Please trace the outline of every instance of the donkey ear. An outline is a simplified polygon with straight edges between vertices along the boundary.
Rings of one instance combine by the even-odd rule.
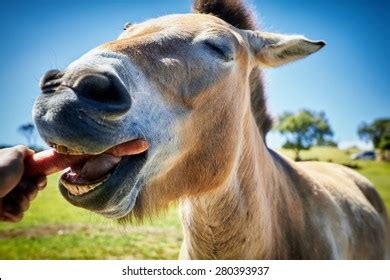
[[[305,57],[319,50],[325,45],[325,41],[311,41],[302,36],[292,35],[286,35],[256,31],[246,31],[249,45],[253,52],[257,65],[264,67],[275,67],[300,59]]]

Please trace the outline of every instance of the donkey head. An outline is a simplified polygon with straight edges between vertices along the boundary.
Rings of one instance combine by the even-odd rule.
[[[118,39],[95,48],[68,66],[64,71],[50,70],[41,81],[42,93],[36,101],[33,114],[40,134],[47,143],[56,147],[61,152],[90,155],[87,160],[63,174],[59,183],[62,194],[72,204],[118,219],[133,216],[140,217],[158,210],[178,199],[203,193],[226,183],[236,164],[243,135],[244,116],[251,116],[250,76],[254,69],[278,66],[304,57],[318,50],[325,44],[321,41],[310,41],[300,36],[290,36],[240,29],[217,17],[209,14],[193,13],[167,16],[128,26]],[[122,153],[120,158],[105,152],[114,146],[140,139],[148,142],[148,149],[134,155],[132,151]]]

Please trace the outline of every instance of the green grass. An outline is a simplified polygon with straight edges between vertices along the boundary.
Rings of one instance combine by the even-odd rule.
[[[36,237],[20,237],[9,239],[0,240],[0,254],[2,258],[11,259],[177,259],[178,247],[182,239],[180,234],[170,231],[164,231],[154,232],[145,230],[145,232],[137,232],[129,234],[113,234],[108,231],[101,233],[98,231],[89,233],[81,231],[76,233],[64,234],[44,235]]]
[[[30,209],[26,212],[22,221],[18,223],[0,223],[0,238],[1,236],[1,230],[14,229],[25,229],[48,224],[60,224],[64,225],[73,224],[84,224],[107,225],[118,226],[114,222],[92,212],[79,208],[73,206],[66,201],[59,192],[57,188],[58,175],[53,175],[48,178],[48,185],[44,191],[40,192],[37,198],[33,201]],[[171,227],[180,228],[180,224],[178,218],[177,210],[173,207],[165,214],[163,220],[159,217],[144,222],[144,225],[160,227]]]
[[[125,259],[177,259],[182,239],[182,230],[179,221],[176,206],[169,209],[163,217],[158,217],[153,220],[148,220],[141,226],[135,226],[129,225],[125,228],[109,220],[85,210],[70,205],[60,194],[57,188],[57,176],[50,176],[46,189],[40,193],[23,219],[20,223],[0,223],[0,259]]]
[[[177,259],[182,239],[182,232],[176,207],[172,207],[166,214],[140,226],[134,226],[130,225],[123,227],[88,211],[74,207],[63,199],[56,187],[57,176],[50,176],[47,189],[40,193],[25,216],[22,222],[14,224],[8,223],[0,223],[0,259]],[[317,147],[311,150],[302,152],[302,159],[315,159],[348,164],[352,163],[359,166],[358,171],[369,178],[376,185],[390,210],[390,163],[366,161],[350,161],[350,154],[355,151],[341,151],[334,148]],[[293,153],[283,150],[282,153],[292,157]]]

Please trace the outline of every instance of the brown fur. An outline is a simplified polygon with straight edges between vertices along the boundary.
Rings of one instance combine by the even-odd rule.
[[[255,20],[255,17],[251,11],[245,7],[243,1],[239,0],[196,0],[193,5],[193,10],[200,13],[211,14],[240,29],[255,30],[259,30]],[[268,113],[267,110],[263,79],[261,70],[257,68],[252,70],[250,77],[251,95],[251,104],[253,113],[254,113],[257,125],[262,135],[264,140],[267,133],[272,128],[272,119]]]
[[[175,135],[180,141],[179,149],[167,154],[165,162],[150,179],[140,193],[132,214],[138,219],[155,214],[177,201],[182,201],[182,219],[185,236],[181,257],[196,259],[328,259],[332,258],[371,259],[383,258],[385,253],[386,215],[382,201],[372,185],[365,178],[341,166],[322,163],[295,163],[268,149],[264,140],[267,120],[263,92],[259,96],[262,107],[260,111],[253,111],[253,89],[262,87],[261,81],[254,87],[253,77],[257,77],[257,64],[242,31],[211,15],[193,14],[161,18],[132,27],[119,40],[106,44],[100,48],[127,54],[158,90],[166,103],[185,108],[181,119],[175,120]],[[226,68],[199,58],[197,45],[189,43],[203,32],[209,32],[220,37],[226,37],[236,45],[235,67]],[[261,130],[256,127],[262,122]]]

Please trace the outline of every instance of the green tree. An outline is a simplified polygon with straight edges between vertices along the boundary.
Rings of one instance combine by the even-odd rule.
[[[19,125],[18,131],[26,138],[28,146],[33,146],[34,142],[34,136],[35,128],[34,124],[30,123],[26,123],[28,124],[24,124],[20,126]]]
[[[333,142],[329,138],[333,136],[333,132],[331,128],[324,112],[315,112],[308,110],[300,110],[298,113],[294,114],[290,112],[285,112],[279,116],[276,128],[280,133],[286,137],[286,141],[283,146],[283,148],[295,150],[295,160],[300,160],[300,151],[309,149],[314,145],[322,145]]]
[[[374,120],[371,124],[363,123],[358,127],[358,134],[361,139],[365,141],[371,141],[376,149],[378,149],[382,155],[381,158],[387,159],[386,155],[390,149],[390,118],[382,118]]]

